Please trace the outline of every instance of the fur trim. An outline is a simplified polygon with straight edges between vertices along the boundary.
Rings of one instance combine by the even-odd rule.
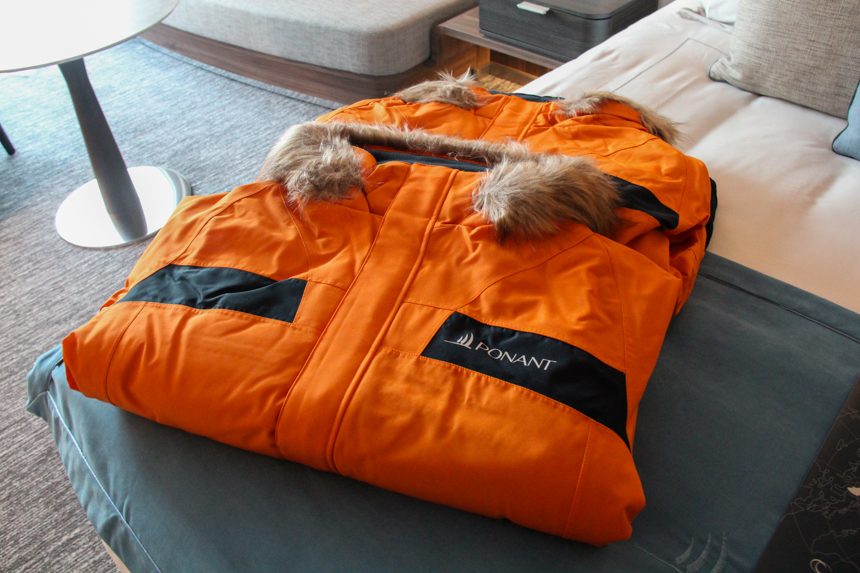
[[[610,92],[603,91],[583,94],[576,98],[565,99],[559,103],[566,114],[570,117],[595,113],[607,99],[624,105],[639,113],[642,124],[649,133],[658,137],[671,145],[675,145],[680,139],[681,135],[677,124],[668,118],[647,107],[637,103],[629,99]]]
[[[583,223],[597,233],[607,233],[616,222],[617,191],[610,178],[586,158],[533,153],[521,144],[513,142],[503,144],[477,140],[467,140],[419,131],[404,131],[391,127],[352,123],[318,123],[312,122],[291,127],[266,158],[260,179],[277,181],[285,187],[288,199],[293,204],[305,205],[312,201],[335,201],[349,198],[353,189],[362,187],[360,159],[351,147],[372,145],[403,151],[413,151],[487,163],[492,169],[473,195],[473,208],[494,225],[500,244],[508,238],[529,240],[543,238],[557,232],[562,224],[573,222]]]
[[[481,104],[477,95],[470,88],[477,85],[474,76],[467,72],[458,78],[448,72],[442,72],[439,80],[427,81],[405,89],[393,95],[408,103],[427,103],[434,102],[453,105],[468,110],[472,110]]]
[[[352,189],[362,187],[360,158],[355,153],[348,139],[330,128],[330,124],[310,122],[291,127],[281,137],[275,146],[269,153],[263,165],[260,180],[276,181],[286,188],[288,201],[305,206],[311,199],[332,202],[348,198]]]
[[[608,100],[623,104],[639,113],[642,124],[648,132],[673,145],[679,142],[681,135],[677,124],[665,116],[648,107],[608,91],[597,91],[583,94],[576,98],[570,98],[557,102],[567,116],[572,117],[594,113]],[[482,103],[476,93],[469,88],[477,85],[474,77],[468,72],[458,78],[449,73],[442,73],[439,80],[424,82],[398,92],[395,96],[407,103],[428,103],[433,102],[453,105],[464,109],[471,110],[479,107]]]
[[[561,224],[572,222],[584,223],[595,232],[604,234],[610,231],[616,221],[617,190],[607,175],[595,167],[589,159],[559,155],[535,154],[523,160],[505,159],[496,165],[485,182],[473,196],[473,207],[493,223],[500,244],[508,237],[525,240],[542,238],[557,233]]]

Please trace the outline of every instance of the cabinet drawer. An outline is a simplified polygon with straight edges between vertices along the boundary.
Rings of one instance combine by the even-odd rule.
[[[553,1],[548,3],[537,0],[533,3],[548,8],[544,15],[518,8],[522,0],[480,0],[480,28],[487,36],[564,61],[572,59],[656,9],[658,0]]]

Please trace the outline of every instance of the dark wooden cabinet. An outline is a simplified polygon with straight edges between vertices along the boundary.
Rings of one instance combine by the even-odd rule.
[[[480,0],[480,29],[486,36],[563,61],[572,59],[655,10],[659,0],[560,0],[525,2],[518,0]]]

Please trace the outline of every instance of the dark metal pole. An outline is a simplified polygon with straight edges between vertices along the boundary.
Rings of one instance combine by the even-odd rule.
[[[58,65],[68,86],[96,179],[108,213],[114,225],[122,238],[127,241],[138,239],[147,235],[145,217],[138,197],[121,154],[95,94],[89,81],[83,58]]]
[[[6,151],[9,155],[13,155],[15,153],[15,149],[5,132],[0,125],[0,144]]]

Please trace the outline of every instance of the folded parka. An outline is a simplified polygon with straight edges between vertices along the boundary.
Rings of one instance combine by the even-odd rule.
[[[410,495],[598,545],[627,538],[645,499],[631,455],[638,405],[685,283],[677,273],[613,238],[618,222],[619,186],[592,158],[537,152],[520,143],[459,138],[441,133],[329,119],[291,127],[268,157],[261,180],[226,194],[186,198],[150,245],[126,281],[93,319],[64,339],[63,354],[70,387],[147,418],[266,455],[282,457]]]

